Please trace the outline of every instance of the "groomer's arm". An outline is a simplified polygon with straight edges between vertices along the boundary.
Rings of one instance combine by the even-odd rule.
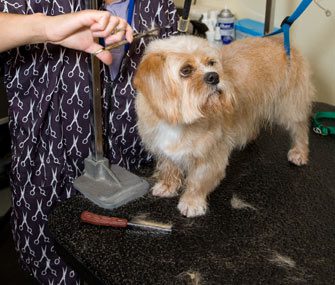
[[[43,14],[24,15],[10,14],[4,13],[0,13],[0,39],[1,37],[0,46],[0,52],[19,46],[26,44],[40,43],[46,41],[45,35],[43,31]]]
[[[133,38],[132,33],[132,29],[124,19],[113,16],[108,11],[86,10],[83,11],[55,16],[47,16],[39,13],[28,15],[24,15],[0,13],[0,52],[27,44],[32,44],[48,42],[66,47],[91,53],[101,48],[99,44],[94,41],[95,36],[104,38],[107,45],[121,40],[125,37],[130,43]],[[103,52],[97,55],[104,63],[109,64],[112,62],[112,57],[110,52]],[[114,35],[113,31],[117,28],[118,32]]]

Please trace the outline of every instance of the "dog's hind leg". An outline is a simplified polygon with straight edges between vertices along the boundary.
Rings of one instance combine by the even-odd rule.
[[[314,97],[315,91],[311,81],[311,77],[310,70],[307,63],[303,59],[297,52],[293,52],[286,76],[286,79],[281,81],[280,88],[279,93],[282,93],[282,96],[278,96],[274,103],[275,111],[274,117],[275,121],[286,128],[290,132],[291,140],[291,147],[287,155],[290,162],[298,166],[307,164],[309,152],[309,130],[312,101]]]
[[[291,147],[287,156],[290,162],[298,166],[307,164],[309,152],[309,131],[312,97],[314,88],[307,83],[299,88],[293,88],[287,96],[281,99],[281,101],[276,103],[276,121],[283,126],[289,131],[291,139]]]
[[[289,125],[289,129],[292,140],[292,144],[291,148],[288,153],[288,160],[292,163],[299,166],[306,164],[307,164],[308,160],[309,149],[308,140],[308,121],[304,121],[306,122],[294,122],[290,124]]]
[[[156,166],[155,172],[155,176],[157,180],[156,184],[152,187],[152,193],[154,196],[167,197],[172,197],[176,195],[179,189],[182,185],[182,173],[180,169],[171,161],[167,159],[159,159]]]

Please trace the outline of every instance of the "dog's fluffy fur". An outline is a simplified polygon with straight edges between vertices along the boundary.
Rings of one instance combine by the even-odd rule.
[[[177,36],[167,39],[155,40],[149,44],[134,79],[134,83],[137,90],[136,109],[138,116],[138,129],[144,145],[157,159],[156,171],[158,180],[152,190],[153,195],[164,197],[174,196],[184,186],[184,190],[177,207],[184,216],[191,217],[205,214],[207,207],[206,199],[224,177],[229,156],[233,149],[242,147],[255,138],[266,122],[276,123],[286,128],[291,135],[292,145],[288,153],[288,160],[297,165],[307,164],[308,158],[308,140],[309,118],[314,90],[310,80],[309,68],[302,56],[296,50],[292,50],[290,60],[285,53],[281,38],[255,38],[242,40],[221,48],[212,47],[205,39],[192,36]]]

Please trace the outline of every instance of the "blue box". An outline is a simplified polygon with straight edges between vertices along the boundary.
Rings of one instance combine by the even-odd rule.
[[[235,33],[236,39],[242,39],[248,37],[262,37],[264,34],[264,23],[250,19],[246,18],[245,19],[241,19],[236,21],[235,24]],[[277,28],[273,29],[277,31]]]

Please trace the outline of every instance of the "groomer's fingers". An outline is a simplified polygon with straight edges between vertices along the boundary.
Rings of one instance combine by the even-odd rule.
[[[111,16],[110,15],[110,20],[109,18],[107,25],[104,21],[104,19],[101,20],[101,23],[97,23],[91,26],[92,36],[97,37],[104,38],[107,45],[113,43],[123,40],[125,38],[130,42],[132,41],[133,37],[132,38],[133,31],[130,25],[123,19],[119,17]]]
[[[117,25],[113,26],[112,23],[108,26],[108,29],[111,29],[111,33],[105,38],[107,44],[114,42],[117,42],[123,40],[125,35],[125,32],[127,28],[128,23],[123,19],[119,18],[119,21]]]
[[[120,23],[114,31],[114,34],[111,35],[106,38],[105,39],[105,44],[108,45],[119,41],[124,39],[125,38],[130,44],[133,40],[133,30],[130,25],[126,22],[124,20],[124,23]]]
[[[129,24],[127,27],[126,34],[126,39],[129,41],[127,42],[132,42],[133,40],[133,30]]]
[[[91,26],[92,35],[95,37],[105,38],[105,44],[107,45],[123,40],[125,37],[128,42],[133,42],[133,30],[126,20],[120,17],[114,16],[107,12],[109,14],[103,14],[99,20]]]
[[[105,37],[105,42],[107,45],[121,41],[125,39],[126,38],[128,42],[131,42],[133,39],[133,31],[132,29],[125,20],[122,19],[117,26],[116,26],[111,34],[111,35],[106,38]]]
[[[104,51],[97,53],[96,56],[99,60],[101,60],[104,64],[109,65],[112,63],[112,55],[110,51]],[[94,53],[99,50],[103,48],[102,46],[96,43],[93,43],[89,48],[84,51],[90,53]]]
[[[127,25],[126,32],[125,31],[125,36],[128,42],[131,43],[133,40],[133,30],[130,25]]]
[[[111,14],[107,11],[95,11],[98,12],[104,12],[97,16],[97,17],[95,22],[90,25],[90,28],[92,32],[96,32],[105,30],[108,24],[111,19]],[[117,17],[112,17],[115,18]]]
[[[104,51],[100,53],[99,53],[96,55],[98,59],[102,61],[104,64],[108,65],[112,64],[112,55],[110,51]]]
[[[101,28],[99,29],[95,24],[91,26],[92,35],[95,37],[98,37],[105,38],[112,34],[117,26],[120,24],[121,20],[121,18],[114,16],[110,16],[109,20],[103,28],[102,30],[101,26],[102,28],[102,25],[98,26]]]

